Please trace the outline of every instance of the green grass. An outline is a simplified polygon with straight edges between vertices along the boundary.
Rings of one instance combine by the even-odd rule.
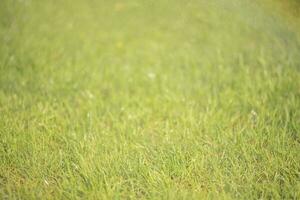
[[[300,197],[300,20],[292,5],[298,5],[297,1],[287,1],[284,7],[276,1],[237,0],[217,1],[194,0],[156,1],[145,0],[107,1],[85,0],[44,1],[32,0],[0,0],[0,199],[7,199],[296,199]]]

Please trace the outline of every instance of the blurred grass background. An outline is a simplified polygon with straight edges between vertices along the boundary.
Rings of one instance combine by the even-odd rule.
[[[240,199],[298,199],[300,194],[299,171],[300,79],[299,3],[293,0],[287,1],[266,0],[258,1],[242,0],[210,1],[198,0],[178,1],[163,0],[157,1],[141,0],[111,1],[81,0],[47,1],[23,0],[1,0],[0,8],[0,194],[3,199],[147,199],[197,199],[201,198]]]

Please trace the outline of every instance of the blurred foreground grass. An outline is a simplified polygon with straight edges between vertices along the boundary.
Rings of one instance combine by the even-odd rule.
[[[197,199],[201,198],[266,199],[300,199],[300,158],[299,153],[300,131],[300,21],[295,2],[235,0],[217,1],[192,0],[186,1],[150,0],[102,1],[91,0],[83,1],[73,0],[55,1],[19,0],[1,0],[0,7],[0,198],[5,199],[145,199]]]

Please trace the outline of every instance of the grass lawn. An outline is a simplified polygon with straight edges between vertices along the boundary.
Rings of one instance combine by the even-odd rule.
[[[0,0],[0,199],[205,199],[300,199],[300,14],[299,3],[295,0],[173,0],[47,0]]]

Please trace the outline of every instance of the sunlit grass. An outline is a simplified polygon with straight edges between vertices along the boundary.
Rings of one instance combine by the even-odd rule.
[[[123,1],[81,1],[77,0],[51,1],[21,0],[17,1],[1,0],[0,5],[0,199],[205,199],[296,199],[300,197],[300,158],[299,154],[300,106],[300,59],[299,20],[291,5],[296,1],[290,1],[283,7],[279,1],[218,0],[160,1],[137,0]]]

